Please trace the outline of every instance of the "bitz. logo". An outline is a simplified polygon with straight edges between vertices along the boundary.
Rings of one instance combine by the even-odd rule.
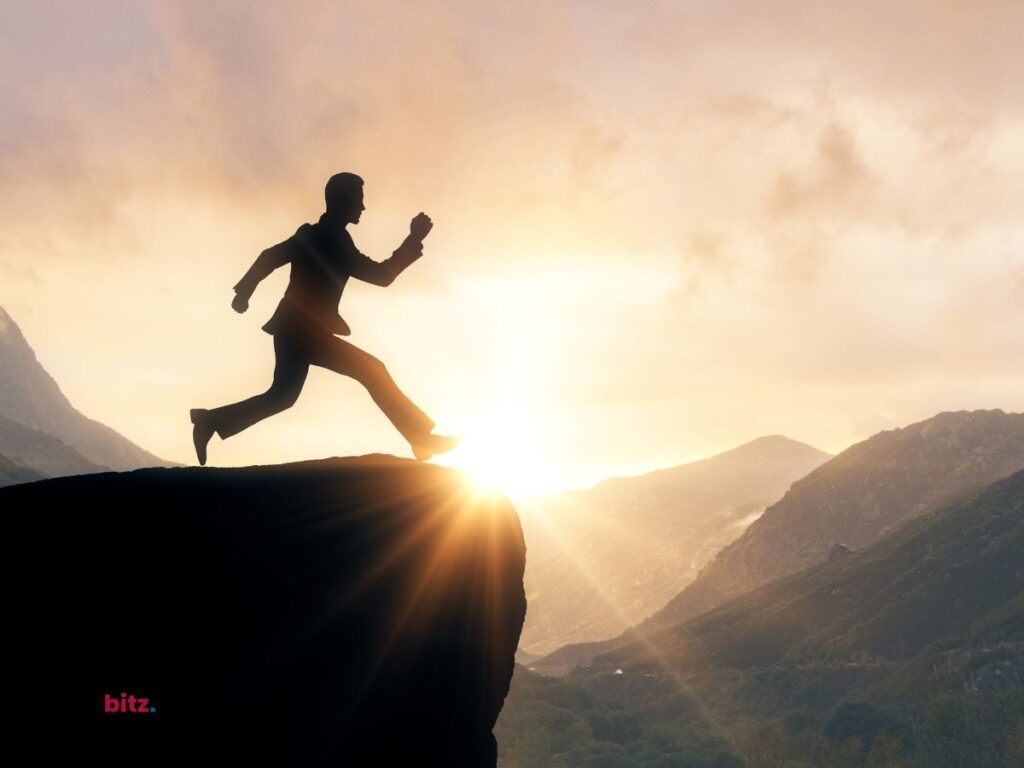
[[[108,693],[104,694],[104,713],[131,713],[148,714],[157,712],[155,706],[150,706],[150,699],[144,697],[140,697],[122,692],[119,699]]]

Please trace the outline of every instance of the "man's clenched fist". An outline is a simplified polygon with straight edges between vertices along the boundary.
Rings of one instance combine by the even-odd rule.
[[[422,240],[430,231],[433,225],[429,216],[421,212],[411,220],[410,229],[410,234],[418,240]]]

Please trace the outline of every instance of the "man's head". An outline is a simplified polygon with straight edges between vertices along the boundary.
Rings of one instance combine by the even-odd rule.
[[[366,208],[363,204],[363,179],[354,173],[342,172],[331,176],[325,187],[325,196],[326,210],[328,215],[345,223],[358,223],[361,213]]]

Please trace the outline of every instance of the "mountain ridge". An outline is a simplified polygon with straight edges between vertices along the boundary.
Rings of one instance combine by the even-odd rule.
[[[994,696],[1017,689],[1024,665],[1024,470],[913,518],[892,535],[842,559],[820,563],[747,592],[699,616],[599,656],[569,676],[578,684],[607,691],[619,676],[670,675],[692,688],[720,722],[740,729],[743,717],[774,719],[783,711],[812,707],[815,727],[856,733],[857,721],[840,728],[837,722],[854,715],[840,704],[852,697],[882,712],[918,712],[933,695],[973,688],[978,695]]]
[[[13,318],[0,305],[0,414],[24,427],[52,436],[92,464],[117,470],[127,470],[151,466],[176,466],[143,449],[108,426],[86,416],[74,408],[57,383],[39,362],[34,351]],[[10,453],[1,443],[0,452]]]
[[[36,471],[27,468],[6,456],[0,455],[0,487],[8,485],[29,482],[44,478],[44,475]]]
[[[1010,766],[1019,763],[1024,711],[1024,516],[1023,470],[920,514],[874,544],[762,585],[688,620],[599,655],[562,677],[545,677],[520,669],[497,731],[504,755],[524,766],[586,765],[603,758],[615,766],[697,765],[742,768],[749,766]]]
[[[805,444],[780,436],[765,436],[704,459],[633,476],[608,478],[587,489],[537,497],[519,504],[531,551],[526,578],[532,608],[524,632],[524,649],[534,654],[548,652],[571,640],[610,638],[660,607],[698,574],[699,568],[723,546],[735,539],[764,508],[780,498],[791,483],[827,459],[829,455]]]
[[[534,668],[558,674],[599,654],[689,619],[755,587],[824,560],[837,542],[856,550],[876,542],[908,520],[975,487],[980,487],[1024,468],[1024,415],[991,410],[945,412],[905,427],[879,432],[847,449],[798,480],[781,500],[772,506],[735,541],[722,549],[692,582],[662,608],[626,632],[601,645],[565,646],[535,663]]]

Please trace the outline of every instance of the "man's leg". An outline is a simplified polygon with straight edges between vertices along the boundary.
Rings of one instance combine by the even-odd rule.
[[[306,379],[309,364],[304,348],[289,337],[279,334],[274,336],[275,367],[272,385],[264,392],[239,402],[212,409],[194,409],[191,414],[194,425],[194,439],[199,463],[204,466],[206,457],[206,444],[215,432],[225,439],[272,415],[291,407],[297,399]]]
[[[365,386],[374,401],[410,444],[417,460],[425,460],[436,454],[450,450],[458,444],[460,438],[433,434],[434,422],[400,390],[381,361],[352,344],[337,337],[333,337],[325,343],[317,346],[310,354],[310,363],[354,378]]]
[[[412,443],[433,430],[435,423],[400,390],[381,361],[350,343],[333,336],[328,341],[313,348],[310,354],[310,363],[356,379],[365,387],[374,401],[403,436]]]

